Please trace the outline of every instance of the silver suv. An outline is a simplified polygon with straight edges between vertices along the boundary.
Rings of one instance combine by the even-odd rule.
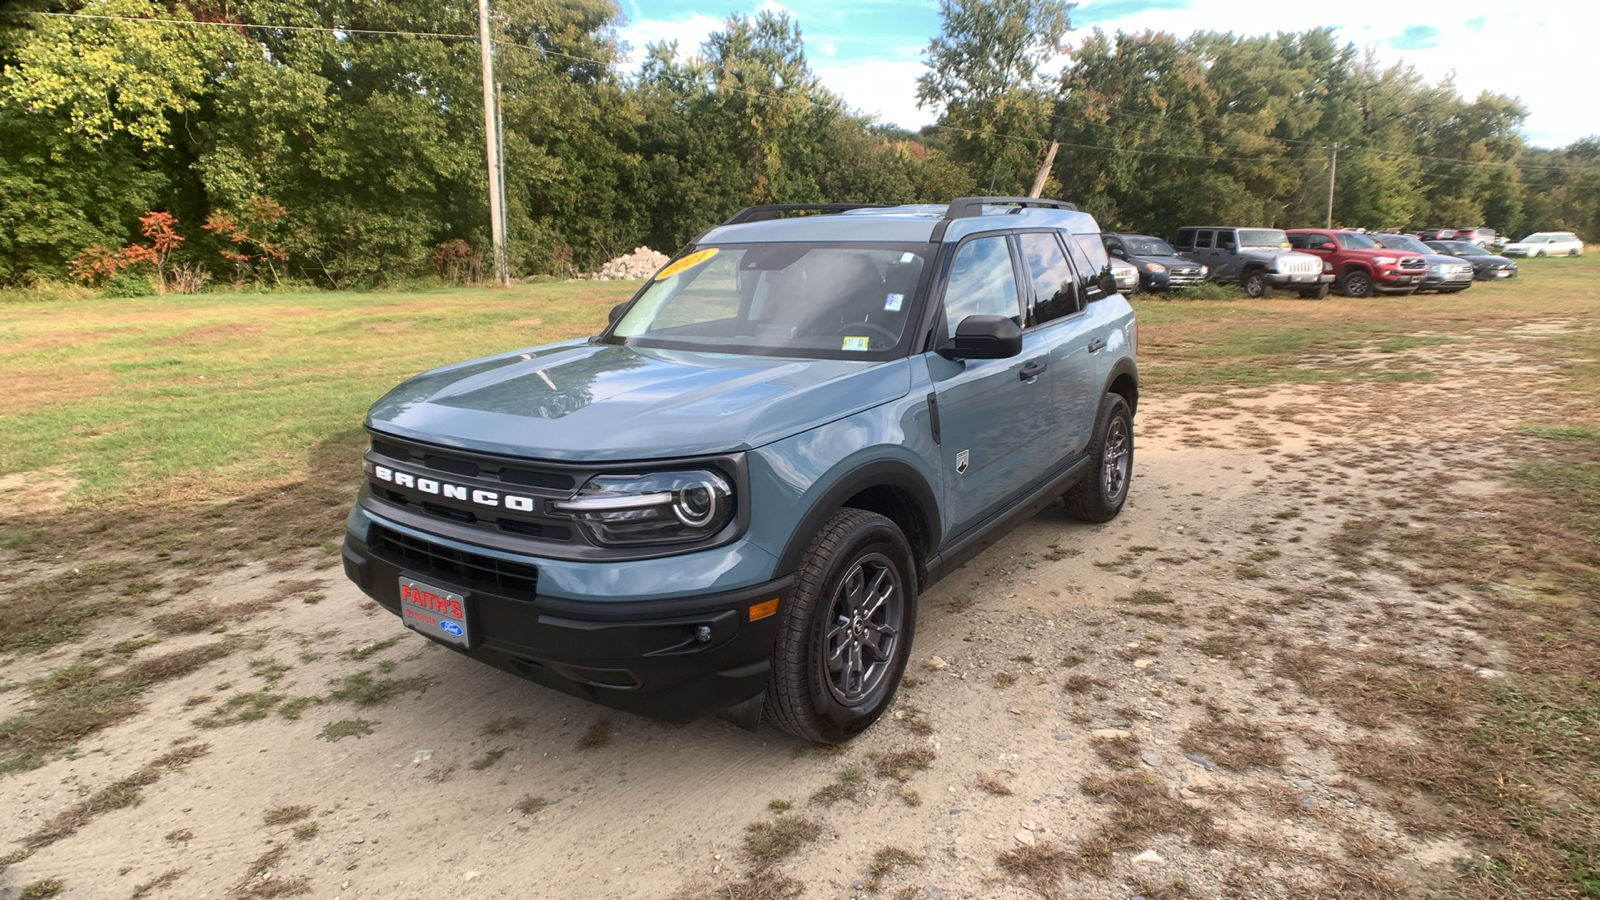
[[[1210,267],[1211,280],[1241,285],[1248,296],[1258,298],[1269,296],[1273,287],[1297,290],[1302,298],[1321,299],[1328,294],[1335,275],[1325,270],[1322,260],[1313,255],[1291,250],[1287,233],[1280,229],[1209,226],[1186,226],[1178,229],[1173,244],[1180,255]]]

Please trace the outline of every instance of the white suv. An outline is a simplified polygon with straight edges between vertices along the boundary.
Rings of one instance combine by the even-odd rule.
[[[1584,245],[1581,239],[1571,232],[1541,232],[1531,234],[1519,241],[1508,244],[1500,251],[1506,256],[1546,257],[1551,256],[1566,256],[1575,257],[1582,254]]]

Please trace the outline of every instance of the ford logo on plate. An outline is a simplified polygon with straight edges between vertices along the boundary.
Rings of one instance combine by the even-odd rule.
[[[443,631],[453,636],[460,637],[464,632],[461,626],[452,621],[446,620],[441,620],[438,625]]]

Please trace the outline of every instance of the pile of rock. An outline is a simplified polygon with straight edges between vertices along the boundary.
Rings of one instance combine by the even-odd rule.
[[[669,256],[641,246],[630,254],[618,257],[604,264],[594,278],[598,280],[638,280],[650,277],[669,261]]]

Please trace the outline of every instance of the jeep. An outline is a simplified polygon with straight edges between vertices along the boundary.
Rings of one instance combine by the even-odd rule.
[[[1291,250],[1287,236],[1280,229],[1184,226],[1178,229],[1173,244],[1180,256],[1208,266],[1213,281],[1241,285],[1248,296],[1255,298],[1268,297],[1274,287],[1294,289],[1304,298],[1319,299],[1326,297],[1334,277],[1326,273],[1320,260]]]
[[[1335,276],[1339,291],[1350,298],[1365,298],[1375,293],[1392,294],[1413,294],[1428,277],[1427,259],[1413,252],[1389,250],[1369,235],[1352,231],[1328,229],[1290,229],[1287,234],[1293,247],[1321,258],[1327,270]]]
[[[348,520],[342,560],[348,577],[408,627],[459,653],[525,678],[618,709],[680,724],[714,713],[754,730],[763,717],[798,737],[835,743],[861,732],[888,708],[911,654],[920,597],[933,583],[1058,498],[1080,520],[1105,523],[1129,497],[1138,395],[1134,312],[1113,284],[1095,220],[1060,201],[979,197],[937,206],[879,208],[842,204],[751,207],[700,235],[625,302],[598,335],[464,362],[417,375],[378,399],[366,416],[365,480]]]

